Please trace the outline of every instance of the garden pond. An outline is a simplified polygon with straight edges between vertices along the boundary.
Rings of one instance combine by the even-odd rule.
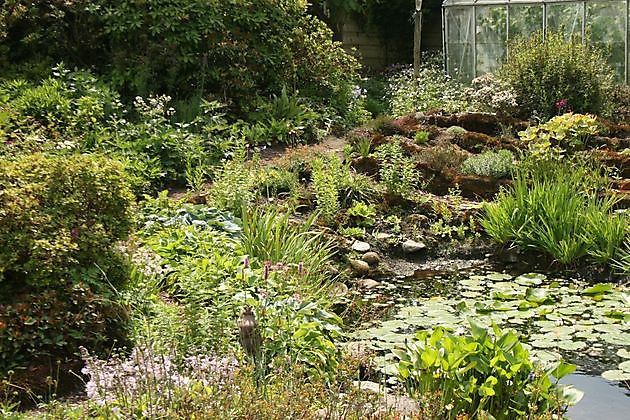
[[[585,392],[584,399],[568,412],[569,417],[576,419],[587,418],[593,413],[604,414],[610,419],[624,418],[630,408],[630,287],[626,284],[600,283],[593,285],[582,280],[561,278],[538,273],[510,274],[476,268],[457,272],[430,270],[418,270],[411,276],[396,276],[381,281],[377,287],[366,292],[356,292],[358,301],[375,309],[381,316],[361,324],[353,334],[353,339],[378,353],[377,362],[383,372],[393,374],[395,358],[390,349],[404,347],[406,340],[410,340],[416,331],[440,325],[461,333],[465,332],[471,317],[477,323],[488,327],[494,323],[503,328],[512,328],[521,333],[523,341],[534,357],[544,363],[549,363],[561,357],[577,365],[577,372],[563,379]]]

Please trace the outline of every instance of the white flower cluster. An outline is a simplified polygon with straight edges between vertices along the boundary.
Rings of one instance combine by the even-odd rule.
[[[510,115],[518,106],[516,93],[508,83],[491,74],[487,74],[476,78],[471,83],[471,87],[464,90],[464,92],[469,101],[480,108],[485,111],[495,112],[499,114]]]
[[[85,364],[82,373],[90,378],[86,386],[86,392],[89,399],[100,405],[117,405],[132,409],[136,402],[142,401],[148,404],[146,409],[152,414],[164,412],[166,407],[162,406],[168,404],[174,390],[190,388],[194,383],[206,386],[222,387],[229,383],[238,369],[238,363],[235,358],[200,355],[192,355],[183,358],[183,364],[175,364],[176,354],[167,355],[154,353],[151,349],[136,347],[126,359],[116,356],[103,360],[90,356],[87,349],[80,347],[82,358]]]

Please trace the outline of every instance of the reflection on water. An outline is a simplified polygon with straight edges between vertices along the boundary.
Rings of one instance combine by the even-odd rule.
[[[570,374],[561,380],[562,383],[571,384],[584,392],[584,397],[576,406],[570,407],[567,413],[568,418],[574,420],[590,420],[598,418],[605,420],[628,420],[630,417],[630,390],[626,387],[609,382],[602,378],[597,376],[590,376],[579,374]]]

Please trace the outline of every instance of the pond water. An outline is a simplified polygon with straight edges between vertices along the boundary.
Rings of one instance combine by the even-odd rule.
[[[511,274],[485,271],[452,273],[429,271],[417,271],[413,276],[384,279],[379,286],[367,292],[362,292],[354,297],[368,305],[376,305],[381,308],[382,319],[364,322],[353,335],[356,340],[367,343],[383,355],[379,361],[383,367],[392,361],[389,350],[402,344],[418,330],[431,328],[439,325],[463,332],[467,329],[469,318],[489,327],[493,322],[503,328],[512,328],[520,332],[532,355],[544,364],[562,357],[578,366],[579,374],[571,375],[563,381],[585,391],[585,399],[570,411],[570,418],[581,419],[592,418],[593,413],[607,414],[607,420],[630,418],[630,393],[626,385],[630,385],[630,289],[627,285],[604,283],[592,285],[581,280],[556,278],[539,273]]]
[[[579,374],[571,374],[562,379],[561,383],[571,384],[584,392],[584,397],[576,406],[570,407],[566,414],[569,419],[576,420],[590,420],[599,417],[609,420],[627,420],[630,416],[630,389],[607,381],[599,376],[594,376]]]

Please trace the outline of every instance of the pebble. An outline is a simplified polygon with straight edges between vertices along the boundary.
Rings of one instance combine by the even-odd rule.
[[[349,261],[352,268],[355,272],[356,273],[360,275],[367,274],[370,270],[369,264],[367,262],[360,260],[356,260],[354,259]]]
[[[370,245],[366,242],[359,241],[357,240],[352,244],[351,248],[355,251],[360,253],[364,253],[369,251],[370,249]]]
[[[361,279],[357,281],[357,285],[362,288],[369,289],[367,290],[377,288],[380,284],[380,283],[372,279]]]

